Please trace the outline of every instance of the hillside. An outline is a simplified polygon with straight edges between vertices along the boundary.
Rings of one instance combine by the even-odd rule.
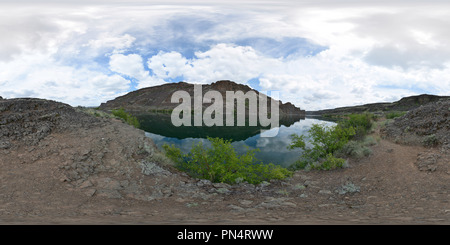
[[[99,109],[106,110],[111,110],[123,107],[126,111],[135,112],[149,112],[157,110],[172,110],[179,104],[171,103],[172,94],[177,91],[187,91],[193,98],[194,90],[194,84],[191,84],[183,82],[177,83],[170,83],[162,85],[140,89],[101,104]],[[250,88],[251,87],[226,80],[222,80],[211,84],[202,86],[202,90],[203,94],[212,90],[220,92],[222,94],[224,101],[224,108],[225,106],[226,91],[241,91],[245,93],[249,91],[253,91],[259,94],[259,92]],[[280,116],[298,115],[305,116],[305,111],[298,108],[289,102],[285,103],[280,102]],[[209,104],[203,104],[204,109]],[[268,101],[270,101],[271,97],[268,97]]]
[[[398,111],[408,111],[410,110],[432,102],[436,102],[440,100],[450,100],[450,96],[439,96],[433,95],[423,94],[415,96],[405,97],[396,102],[376,103],[367,104],[355,106],[341,107],[332,109],[328,109],[316,111],[307,111],[306,114],[309,115],[330,115],[349,114],[354,113],[375,112]]]

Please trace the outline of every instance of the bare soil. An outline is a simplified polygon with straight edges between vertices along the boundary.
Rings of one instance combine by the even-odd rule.
[[[297,171],[292,178],[258,185],[243,184],[232,186],[194,179],[157,161],[157,152],[150,139],[144,137],[144,132],[115,119],[99,119],[89,126],[82,124],[72,127],[61,127],[57,119],[39,140],[26,141],[3,134],[3,145],[0,149],[0,224],[249,224],[450,224],[450,160],[448,148],[441,146],[430,148],[397,144],[381,135],[378,143],[372,147],[372,154],[362,159],[349,159],[349,167],[331,171]],[[6,117],[12,113],[7,110],[0,111],[1,116]],[[429,159],[431,168],[423,167]],[[36,135],[36,131],[31,130],[29,135]],[[8,123],[19,123],[23,121],[10,121]],[[79,113],[67,109],[69,113]],[[20,130],[23,125],[13,130]],[[378,131],[373,135],[380,135]]]

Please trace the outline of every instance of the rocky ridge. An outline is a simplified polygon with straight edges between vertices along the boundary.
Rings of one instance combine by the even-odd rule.
[[[450,144],[450,100],[443,100],[440,101],[429,103],[409,111],[404,115],[395,119],[393,122],[388,124],[384,131],[386,135],[401,143],[408,144],[422,144],[426,146],[441,145]]]
[[[179,104],[171,103],[172,94],[177,91],[187,91],[192,97],[194,93],[194,86],[195,85],[183,82],[177,83],[170,83],[158,86],[140,89],[101,104],[99,108],[103,110],[109,110],[123,108],[127,111],[134,112],[150,112],[156,110],[172,110]],[[209,91],[216,91],[220,92],[225,100],[226,91],[241,91],[245,93],[249,91],[254,91],[257,95],[259,92],[245,85],[226,80],[222,80],[208,85],[203,85],[202,90],[203,94]],[[284,103],[280,101],[280,116],[299,115],[304,116],[306,112],[288,102]],[[269,97],[268,96],[268,101],[274,100]],[[202,107],[207,107],[206,103]]]
[[[328,109],[316,111],[307,111],[306,114],[311,115],[338,115],[355,113],[374,112],[404,111],[408,111],[423,105],[433,102],[450,100],[450,96],[439,96],[433,95],[423,94],[415,96],[405,97],[396,102],[382,103],[374,103],[362,105],[355,106],[341,107],[332,109]]]

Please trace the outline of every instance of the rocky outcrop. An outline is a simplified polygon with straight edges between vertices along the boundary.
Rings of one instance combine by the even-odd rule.
[[[157,186],[155,182],[160,184],[162,178],[170,180],[173,174],[162,166],[163,157],[150,138],[146,137],[144,132],[116,119],[97,117],[88,114],[77,108],[58,102],[40,99],[27,98],[25,99],[9,99],[0,101],[0,171],[0,179],[11,188],[20,188],[23,192],[35,189],[48,193],[54,193],[54,187],[58,186],[60,194],[51,198],[76,202],[85,197],[89,198],[95,196],[117,199],[121,199],[126,197],[141,200],[152,200],[160,197],[159,193],[164,190],[164,186]]]
[[[99,109],[106,110],[111,110],[123,107],[126,111],[135,112],[149,112],[157,110],[172,110],[179,104],[171,103],[172,94],[177,91],[187,91],[193,98],[194,92],[194,86],[195,85],[183,82],[171,83],[142,89],[131,92],[125,95],[101,104]],[[212,90],[220,92],[225,100],[226,91],[241,91],[245,93],[249,91],[255,91],[257,95],[259,92],[250,88],[250,87],[227,80],[223,80],[207,85],[202,85],[202,90],[203,94]],[[305,111],[297,107],[290,103],[282,103],[280,100],[280,115],[284,116],[293,115],[300,115],[304,116]],[[208,106],[207,104],[203,104],[204,108]]]
[[[356,106],[344,107],[337,108],[333,109],[328,109],[316,111],[308,111],[307,114],[310,115],[336,115],[356,113],[373,112],[396,111],[407,111],[432,102],[436,102],[442,100],[450,100],[450,96],[438,96],[434,95],[422,94],[423,95],[412,96],[403,98],[398,101],[390,103],[375,103]]]
[[[446,100],[433,103],[429,103],[425,105],[409,111],[408,113],[401,117],[395,119],[392,123],[388,124],[384,130],[385,135],[397,141],[403,143],[410,143],[412,144],[417,143],[426,146],[431,146],[450,143],[450,136],[449,132],[450,128],[450,100]]]
[[[89,128],[97,126],[102,122],[98,119],[76,111],[76,109],[66,104],[48,100],[28,98],[15,99],[0,100],[0,141],[2,146],[9,145],[3,142],[16,141],[26,145],[36,145],[53,131],[58,132],[68,129],[81,128]]]

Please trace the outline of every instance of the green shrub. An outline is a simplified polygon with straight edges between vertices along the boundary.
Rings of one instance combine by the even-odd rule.
[[[373,114],[367,113],[363,113],[365,114],[353,114],[347,115],[345,119],[338,122],[338,126],[339,125],[344,128],[349,128],[353,127],[354,131],[355,129],[355,133],[352,137],[352,138],[357,139],[361,139],[371,130],[373,123]]]
[[[297,135],[295,134],[291,135],[292,141],[288,148],[290,149],[301,148],[303,151],[301,158],[291,166],[291,169],[302,169],[310,165],[318,162],[322,159],[328,159],[330,154],[332,155],[343,147],[355,133],[354,128],[352,127],[345,128],[339,125],[333,126],[329,126],[315,124],[308,130],[309,140],[307,143],[304,135]],[[309,147],[310,144],[313,147]]]
[[[116,109],[112,110],[112,114],[117,117],[122,119],[127,123],[130,125],[135,126],[133,127],[139,128],[140,126],[140,124],[137,118],[125,112],[126,111],[122,108],[118,109]]]
[[[292,143],[287,147],[290,149],[298,148],[303,149],[302,157],[296,162],[290,166],[291,170],[307,168],[318,169],[332,169],[341,167],[345,164],[345,159],[334,157],[337,156],[352,156],[359,157],[371,155],[371,151],[367,146],[376,144],[376,141],[371,137],[366,137],[366,135],[371,129],[373,125],[373,115],[366,113],[364,114],[353,114],[345,116],[345,118],[339,121],[337,125],[333,126],[329,126],[314,124],[308,131],[308,142],[305,135],[291,135]]]
[[[207,138],[211,143],[211,148],[205,148],[201,142],[193,146],[188,154],[183,154],[181,150],[172,145],[163,145],[166,155],[175,162],[175,166],[179,169],[186,172],[193,177],[201,179],[207,179],[213,182],[220,182],[233,184],[245,181],[249,183],[256,184],[273,179],[283,179],[292,175],[292,172],[280,166],[272,164],[264,164],[254,157],[256,150],[249,150],[244,154],[239,156],[235,151],[230,141],[218,138]]]
[[[332,170],[337,168],[341,168],[345,165],[346,161],[345,159],[335,157],[331,154],[328,154],[326,158],[323,161],[316,165],[314,163],[311,167],[312,169],[325,170]]]
[[[373,137],[371,136],[366,136],[363,140],[363,145],[366,146],[373,146],[377,144],[377,140]]]

